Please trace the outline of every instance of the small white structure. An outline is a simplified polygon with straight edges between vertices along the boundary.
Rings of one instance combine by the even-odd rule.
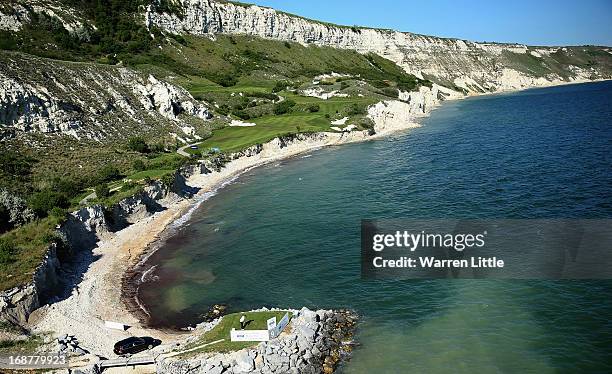
[[[108,321],[104,321],[105,326],[106,328],[119,330],[126,331],[129,326],[118,322]]]
[[[231,341],[270,341],[270,334],[268,330],[241,330],[231,329],[230,335]]]

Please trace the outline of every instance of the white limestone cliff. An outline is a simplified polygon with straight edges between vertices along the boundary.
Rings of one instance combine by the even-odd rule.
[[[529,54],[536,58],[558,52],[558,47],[539,47],[535,50],[524,45],[512,44],[479,43],[462,40],[435,37],[388,30],[335,26],[290,15],[270,8],[210,0],[179,0],[183,7],[182,15],[155,12],[150,6],[145,13],[145,21],[148,26],[156,26],[170,33],[201,35],[226,34],[244,34],[279,40],[356,50],[361,53],[376,53],[396,63],[407,71],[421,78],[430,78],[449,86],[455,85],[468,92],[482,92],[550,85],[563,79],[559,74],[552,73],[539,77],[511,66],[510,56]],[[607,77],[594,68],[574,66],[566,81],[581,81]]]
[[[8,54],[3,57],[4,66],[0,71],[0,122],[5,129],[18,133],[34,132],[67,134],[79,139],[85,138],[101,140],[110,136],[126,136],[125,132],[158,125],[176,129],[190,139],[195,138],[193,121],[186,122],[182,119],[192,118],[198,121],[205,121],[213,117],[207,107],[196,100],[184,89],[153,77],[140,74],[126,68],[107,67],[94,64],[80,64],[57,62],[19,54]],[[121,126],[115,126],[120,120]]]

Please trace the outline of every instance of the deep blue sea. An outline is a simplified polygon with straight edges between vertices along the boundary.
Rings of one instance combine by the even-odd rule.
[[[152,312],[154,325],[183,326],[193,322],[214,303],[226,303],[235,311],[264,306],[355,309],[361,316],[357,337],[359,343],[343,373],[526,373],[612,373],[612,281],[531,281],[505,280],[365,281],[360,279],[360,219],[395,218],[612,218],[612,82],[604,82],[531,90],[516,93],[485,96],[445,103],[422,122],[422,127],[376,141],[328,148],[249,171],[202,205],[191,218],[148,262],[156,265],[152,283],[141,289],[140,297]]]

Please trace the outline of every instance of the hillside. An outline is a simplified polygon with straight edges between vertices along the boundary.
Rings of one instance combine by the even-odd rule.
[[[589,80],[609,77],[612,72],[611,47],[543,47],[512,44],[478,43],[465,40],[442,38],[395,31],[333,25],[306,19],[267,8],[228,2],[205,0],[183,0],[181,13],[160,12],[152,7],[147,8],[146,19],[149,26],[154,25],[165,31],[180,34],[207,35],[220,33],[253,35],[266,38],[355,50],[361,53],[375,53],[394,62],[415,76],[428,79],[441,84],[470,92],[483,92],[543,85],[550,81],[565,80]]]
[[[281,136],[322,132],[341,134],[355,130],[374,135],[371,110],[378,116],[391,116],[381,103],[391,101],[411,111],[396,118],[425,114],[441,100],[461,95],[609,78],[612,71],[611,49],[607,47],[545,47],[471,42],[387,30],[331,25],[261,7],[215,0],[33,0],[0,0],[0,218],[0,268],[7,277],[0,280],[0,289],[24,282],[49,243],[58,241],[53,228],[64,221],[68,211],[98,203],[110,208],[120,200],[142,191],[154,178],[171,185],[177,168],[200,161],[220,167],[236,152]]]

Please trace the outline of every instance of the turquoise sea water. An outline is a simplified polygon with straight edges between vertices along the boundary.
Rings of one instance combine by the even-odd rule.
[[[360,344],[343,370],[347,373],[401,373],[584,372],[595,373],[612,372],[612,281],[519,281],[503,280],[369,281],[360,280],[360,219],[368,218],[612,218],[612,83],[606,82],[523,91],[446,103],[425,120],[420,128],[382,140],[318,150],[308,155],[252,170],[205,202],[147,263],[155,266],[139,296],[152,313],[154,325],[180,327],[194,322],[213,303],[228,303],[233,311],[265,306],[355,309],[362,317],[357,336]]]

